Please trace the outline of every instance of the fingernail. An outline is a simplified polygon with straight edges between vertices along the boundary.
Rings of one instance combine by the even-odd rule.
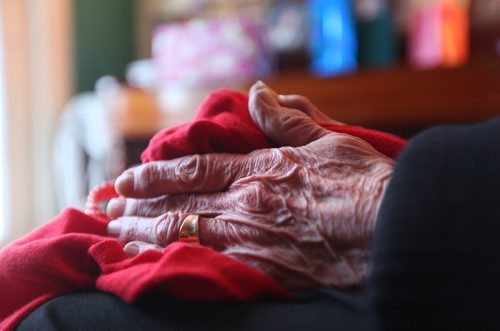
[[[267,88],[268,86],[267,84],[260,80],[257,82],[258,87],[261,88]]]
[[[113,219],[118,217],[123,216],[125,209],[126,204],[126,200],[122,198],[117,198],[110,200],[107,206],[106,211],[108,216]]]
[[[122,225],[120,221],[118,221],[114,220],[114,221],[109,222],[107,226],[107,230],[108,234],[118,236],[121,232]]]
[[[126,195],[134,190],[134,174],[133,169],[129,169],[122,174],[116,179],[115,184],[115,188],[118,193],[124,195]]]
[[[135,256],[139,254],[140,253],[140,249],[138,245],[134,243],[127,243],[129,244],[125,245],[124,249],[123,249],[125,253],[131,256]]]

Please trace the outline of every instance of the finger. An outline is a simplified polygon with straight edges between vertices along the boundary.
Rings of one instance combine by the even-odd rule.
[[[165,213],[164,215],[155,218],[133,217],[121,217],[108,223],[107,230],[108,234],[117,238],[127,243],[134,241],[141,241],[162,246],[165,246],[177,240],[179,231],[178,230],[182,221],[186,215],[179,213]]]
[[[139,241],[164,247],[171,243],[178,241],[180,227],[184,218],[189,214],[175,212],[177,213],[167,213],[159,217],[153,218],[131,217],[125,217],[119,218],[110,222],[107,229],[109,235],[113,236],[127,243],[132,242]],[[199,238],[201,244],[217,249],[222,249],[225,245],[224,241],[221,241],[223,234],[227,232],[221,228],[225,225],[221,221],[201,216],[198,218]]]
[[[247,155],[218,154],[193,155],[172,160],[151,162],[129,169],[117,178],[115,185],[116,191],[123,196],[139,198],[145,198],[174,193],[201,192],[213,192],[226,190],[235,180],[257,173],[267,171],[280,161],[273,149],[255,151]]]
[[[251,89],[249,95],[249,108],[250,114],[255,123],[264,133],[267,137],[280,146],[303,146],[324,136],[331,133],[319,125],[309,116],[300,110],[284,107],[279,104],[277,94],[265,84],[259,81]]]
[[[125,245],[123,251],[130,256],[135,256],[148,250],[156,250],[160,251],[164,248],[158,245],[140,241],[132,241]]]
[[[125,217],[112,221],[108,224],[108,234],[114,236],[127,243],[136,242],[143,242],[160,247],[164,247],[171,243],[178,241],[180,227],[184,218],[189,214],[181,213],[168,213],[159,217],[153,218]],[[200,216],[198,220],[199,233],[198,235],[200,243],[205,246],[211,247],[216,250],[221,250],[225,248],[227,243],[228,234],[235,233],[234,227],[229,226],[222,221],[212,218]],[[129,250],[135,250],[136,248],[132,246]]]
[[[124,216],[157,217],[169,211],[187,212],[195,212],[199,214],[220,214],[231,209],[235,202],[236,197],[226,192],[214,192],[216,193],[192,194],[176,194],[163,196],[158,198],[144,199],[122,198],[113,199],[108,203],[107,214],[111,219],[115,219]]]
[[[232,216],[220,216],[214,217],[208,217],[200,216],[198,220],[198,233],[200,244],[210,247],[218,251],[222,251],[229,246],[244,246],[257,243],[267,246],[273,242],[270,235],[273,231],[253,223],[244,218]],[[184,218],[189,214],[183,213],[167,213],[161,217],[151,218],[129,217],[123,217],[113,221],[108,224],[108,234],[118,238],[127,243],[139,241],[164,247],[171,243],[178,241],[180,227]]]
[[[166,196],[162,196],[162,197],[146,199],[133,199],[121,197],[112,199],[108,203],[106,211],[108,216],[112,219],[124,216],[156,217],[168,211],[166,208],[165,203]]]
[[[181,193],[162,196],[157,198],[147,199],[119,198],[111,200],[108,209],[108,216],[113,219],[126,216],[149,217],[147,218],[157,217],[167,212],[195,213],[201,215],[220,215],[234,213],[245,215],[251,214],[254,219],[256,215],[267,214],[273,211],[282,201],[281,197],[273,194],[269,186],[276,184],[271,180],[269,183],[270,178],[276,177],[276,174],[266,175],[246,177],[233,183],[227,191],[210,193]],[[285,164],[280,164],[286,174]]]
[[[244,156],[225,154],[208,154],[204,155],[194,155],[166,161],[159,161],[151,162],[129,169],[117,178],[115,185],[116,191],[120,194],[126,196],[143,198],[156,196],[164,194],[182,192],[200,192],[212,190],[217,191],[222,190],[228,186],[232,179],[243,168]]]
[[[316,121],[315,115],[318,110],[312,103],[309,99],[303,96],[299,95],[278,95],[278,101],[280,105],[284,107],[296,109],[301,111],[313,118]]]
[[[326,122],[340,124],[344,124],[334,120],[322,112],[307,98],[303,96],[299,95],[278,95],[278,100],[279,104],[283,107],[295,109],[299,110],[311,117],[314,121],[319,122]]]

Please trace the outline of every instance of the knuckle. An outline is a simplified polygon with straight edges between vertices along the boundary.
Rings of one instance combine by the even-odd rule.
[[[271,150],[265,151],[258,150],[253,152],[248,155],[248,164],[251,170],[249,173],[251,174],[255,174],[266,170],[273,166],[275,162],[271,156]]]
[[[180,217],[179,213],[168,212],[157,218],[155,225],[152,230],[152,234],[153,242],[160,245],[167,245],[175,241],[178,235],[178,229],[180,225]]]
[[[191,185],[197,185],[201,183],[206,178],[208,161],[206,156],[196,154],[182,159],[179,164],[175,171],[176,177],[181,180],[184,184]]]
[[[153,185],[154,186],[159,181],[160,177],[160,164],[152,162],[136,168],[135,177],[135,185],[143,189],[145,189]]]
[[[213,236],[210,238],[218,248],[222,250],[228,247],[233,247],[238,246],[244,244],[248,244],[248,237],[244,231],[244,226],[239,225],[232,222],[230,218],[226,218],[216,217],[207,227],[207,231]]]
[[[157,216],[164,212],[165,206],[165,197],[160,197],[160,198],[144,200],[131,199],[127,199],[125,211],[126,215],[134,216],[139,216],[150,217]]]
[[[271,169],[271,173],[282,172],[286,171],[294,167],[300,159],[300,149],[293,147],[280,147],[282,148],[277,148],[273,150],[273,154],[272,158],[274,165]]]
[[[265,197],[268,190],[266,186],[262,181],[256,181],[247,185],[246,185],[239,195],[237,200],[238,200],[241,209],[254,213],[260,213],[266,209],[266,201]]]
[[[167,223],[167,220],[163,218],[160,218],[155,221],[155,225],[151,228],[151,234],[152,242],[159,245],[166,244],[168,241],[169,231]]]
[[[276,148],[274,154],[275,159],[279,162],[276,163],[280,163],[284,161],[290,161],[295,159],[296,153],[296,148],[290,147],[282,147],[280,148]]]
[[[135,218],[128,217],[125,217],[117,219],[120,220],[122,224],[121,232],[119,238],[125,242],[129,242],[137,239],[137,234],[139,231],[138,226],[141,224],[137,224]]]
[[[258,150],[253,152],[248,155],[248,160],[247,164],[252,170],[247,172],[252,174],[267,173],[272,174],[280,172],[288,165],[293,162],[295,157],[295,153],[291,148],[285,147],[280,148],[272,148],[264,150]]]

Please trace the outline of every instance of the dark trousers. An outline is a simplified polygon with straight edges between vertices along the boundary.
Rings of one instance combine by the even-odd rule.
[[[355,296],[328,290],[312,293],[291,302],[227,303],[199,303],[187,302],[159,296],[150,296],[133,305],[126,303],[113,295],[97,292],[84,292],[65,295],[47,302],[32,313],[19,325],[18,330],[79,330],[83,331],[110,330],[177,330],[181,331],[220,330],[338,330],[360,331],[368,327],[363,301]]]

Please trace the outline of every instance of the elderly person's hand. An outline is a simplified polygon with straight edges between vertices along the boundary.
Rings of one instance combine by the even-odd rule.
[[[360,285],[367,275],[368,247],[386,185],[392,173],[394,161],[378,152],[363,140],[344,134],[333,133],[316,124],[315,120],[329,120],[306,99],[296,96],[279,96],[261,82],[251,88],[249,105],[252,118],[268,137],[278,145],[287,147],[258,150],[246,155],[222,154],[194,155],[168,161],[151,162],[126,171],[116,182],[117,191],[125,198],[112,199],[107,212],[114,220],[108,224],[108,232],[126,242],[125,251],[133,256],[147,249],[160,249],[178,240],[179,228],[185,216],[190,213],[199,215],[199,235],[201,244],[248,264],[276,279],[291,290],[299,290],[314,287],[343,287]]]

